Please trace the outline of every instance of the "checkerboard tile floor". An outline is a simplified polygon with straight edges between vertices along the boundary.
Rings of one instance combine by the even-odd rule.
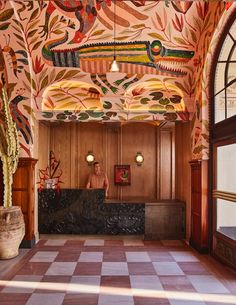
[[[84,240],[52,240],[42,240],[13,266],[0,280],[0,305],[131,305],[223,305],[236,304],[236,274],[226,268],[207,256],[198,254],[180,241],[165,241],[119,240],[90,239]]]

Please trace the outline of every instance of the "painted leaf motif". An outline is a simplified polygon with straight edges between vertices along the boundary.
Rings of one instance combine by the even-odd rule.
[[[48,118],[52,118],[53,117],[53,113],[51,112],[43,112],[42,115],[43,117]]]
[[[91,34],[91,38],[93,36],[98,36],[104,33],[105,30],[98,30],[94,32]]]
[[[162,105],[166,105],[170,103],[170,100],[167,98],[161,98],[159,101],[160,104]]]
[[[89,115],[88,114],[83,112],[84,113],[80,113],[78,116],[78,119],[84,121],[82,120],[86,120],[89,119]]]
[[[27,105],[23,105],[23,107],[30,116],[34,119],[35,119],[35,116],[33,108]]]
[[[46,75],[46,76],[43,80],[41,84],[41,90],[47,86],[48,84],[48,75]]]
[[[149,101],[151,100],[148,98],[142,98],[140,101],[141,104],[148,104],[148,100]]]
[[[70,70],[72,71],[68,71],[64,76],[64,78],[69,78],[73,77],[79,73],[81,71]]]
[[[39,8],[36,8],[32,13],[30,18],[29,21],[32,21],[37,15],[39,11]]]
[[[112,107],[112,103],[108,101],[104,101],[103,104],[103,108],[106,109],[111,109]],[[106,114],[107,114],[107,113],[106,112]]]
[[[57,75],[55,79],[55,81],[56,81],[62,78],[66,71],[66,69],[62,70],[57,74]]]
[[[175,40],[180,44],[184,45],[188,45],[188,43],[186,43],[184,39],[180,37],[174,37]]]
[[[90,117],[94,118],[98,118],[103,116],[104,114],[104,112],[96,112],[89,110],[87,110],[86,113],[88,113]]]
[[[56,15],[56,17],[55,15],[49,24],[49,28],[52,29],[52,28],[57,21],[58,19],[58,15]]]
[[[0,25],[0,30],[5,30],[9,27],[10,23],[8,22],[4,23]]]
[[[33,46],[32,50],[36,50],[41,44],[43,42],[40,41],[38,42]]]
[[[36,32],[37,32],[37,29],[30,31],[27,36],[28,38],[33,37]]]
[[[130,37],[128,36],[119,36],[121,37],[116,37],[116,40],[121,41],[126,39]]]
[[[139,24],[131,26],[132,28],[137,29],[144,28],[145,26],[145,24]]]
[[[14,10],[11,8],[12,9],[8,9],[4,11],[0,14],[0,22],[6,21],[10,19],[13,15],[14,14]]]
[[[157,33],[148,33],[148,35],[155,39],[158,39],[164,41],[166,40],[163,36]]]
[[[175,113],[165,113],[164,116],[165,120],[171,121],[175,121],[177,118],[177,114]]]
[[[145,120],[149,118],[151,116],[149,115],[138,115],[140,116],[135,116],[130,119],[132,120]]]

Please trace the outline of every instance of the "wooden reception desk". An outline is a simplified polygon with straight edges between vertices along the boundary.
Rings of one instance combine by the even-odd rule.
[[[146,202],[133,201],[105,200],[104,190],[100,189],[61,189],[59,193],[52,189],[44,189],[38,193],[39,234],[109,234],[116,235],[129,234],[131,235],[135,234],[144,235],[146,239],[181,239],[185,237],[185,205],[183,202],[171,201],[150,203]]]

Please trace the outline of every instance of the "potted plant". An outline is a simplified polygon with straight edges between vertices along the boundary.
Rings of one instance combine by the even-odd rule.
[[[2,163],[3,181],[4,187],[3,202],[3,206],[0,206],[0,259],[8,259],[17,256],[19,251],[19,246],[25,234],[25,227],[23,215],[20,206],[12,206],[12,193],[13,175],[17,168],[19,157],[19,140],[16,125],[12,118],[10,108],[7,92],[7,84],[4,79],[4,75],[3,72],[0,82],[0,103],[2,104],[1,111],[2,115],[1,118],[2,122],[0,124],[0,156]]]

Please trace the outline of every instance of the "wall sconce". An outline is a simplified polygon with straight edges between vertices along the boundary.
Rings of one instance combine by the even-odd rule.
[[[94,163],[95,158],[92,152],[90,151],[88,151],[88,152],[85,159],[86,159],[87,162],[89,166],[92,165],[93,161]]]
[[[135,157],[135,161],[137,165],[137,166],[141,166],[144,161],[144,158],[141,152],[137,152],[136,156]]]

